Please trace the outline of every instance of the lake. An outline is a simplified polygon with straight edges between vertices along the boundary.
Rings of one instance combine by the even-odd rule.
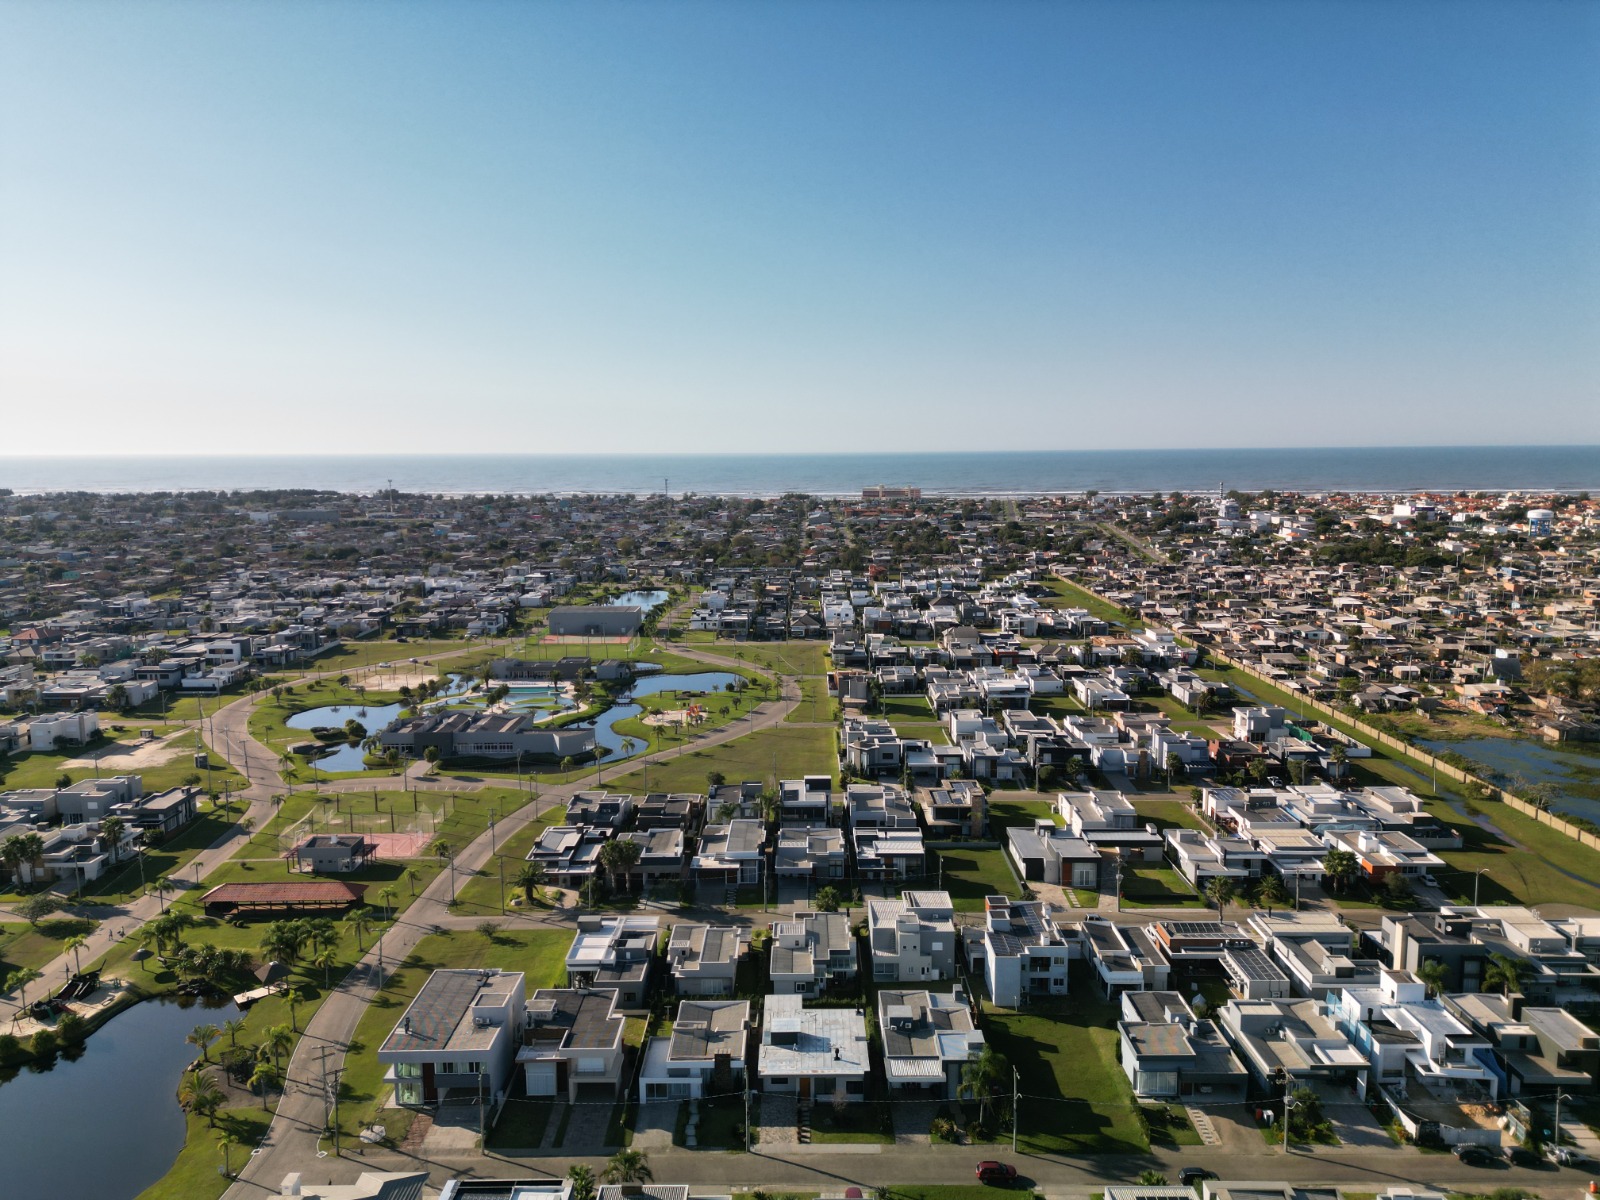
[[[629,591],[605,602],[607,606],[638,606],[647,614],[667,600],[669,594],[666,590],[651,589]]]
[[[1484,767],[1492,779],[1510,788],[1517,776],[1534,784],[1549,783],[1559,790],[1550,803],[1550,809],[1600,822],[1600,757],[1570,747],[1558,747],[1528,740],[1503,738],[1478,738],[1459,741],[1419,739],[1417,744],[1435,753],[1456,752]],[[1576,786],[1597,794],[1579,795],[1571,791]]]
[[[75,1061],[59,1058],[49,1071],[24,1070],[0,1088],[0,1129],[5,1151],[0,1163],[1,1193],[10,1196],[47,1196],[55,1200],[127,1200],[168,1172],[185,1142],[186,1118],[176,1099],[177,1087],[197,1051],[183,1039],[198,1023],[222,1024],[239,1012],[230,1002],[215,1008],[167,1000],[139,1002],[88,1037]]]

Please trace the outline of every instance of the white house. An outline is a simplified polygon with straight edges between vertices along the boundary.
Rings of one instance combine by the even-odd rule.
[[[646,1101],[696,1099],[709,1095],[727,1094],[744,1087],[751,1010],[748,1001],[722,1000],[687,1000],[680,1002],[670,1036],[651,1038],[640,1077],[641,1097]]]
[[[850,1007],[804,1008],[801,995],[779,993],[766,997],[758,1069],[764,1091],[795,1093],[802,1100],[831,1101],[842,1095],[846,1101],[862,1099],[870,1066],[865,1018],[860,1009]]]

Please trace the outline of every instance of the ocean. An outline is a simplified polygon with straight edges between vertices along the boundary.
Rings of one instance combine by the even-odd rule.
[[[1099,450],[963,453],[755,455],[738,454],[556,455],[0,456],[0,486],[22,494],[59,491],[106,493],[256,489],[314,489],[366,494],[393,486],[404,491],[446,494],[646,494],[662,492],[764,497],[794,491],[823,496],[854,495],[868,485],[916,486],[933,495],[1007,496],[1098,491],[1105,493],[1279,489],[1309,493],[1350,492],[1565,491],[1600,490],[1600,446],[1502,446],[1166,450]]]

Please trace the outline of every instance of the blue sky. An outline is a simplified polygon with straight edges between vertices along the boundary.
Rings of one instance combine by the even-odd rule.
[[[1575,2],[1093,2],[493,3],[8,3],[0,14],[0,439],[4,452],[779,451],[1600,442],[1600,6]]]

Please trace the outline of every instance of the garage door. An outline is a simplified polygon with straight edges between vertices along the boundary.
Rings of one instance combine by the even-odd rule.
[[[552,1062],[534,1062],[526,1064],[526,1078],[528,1095],[532,1097],[550,1097],[557,1095],[557,1079],[556,1064]]]

